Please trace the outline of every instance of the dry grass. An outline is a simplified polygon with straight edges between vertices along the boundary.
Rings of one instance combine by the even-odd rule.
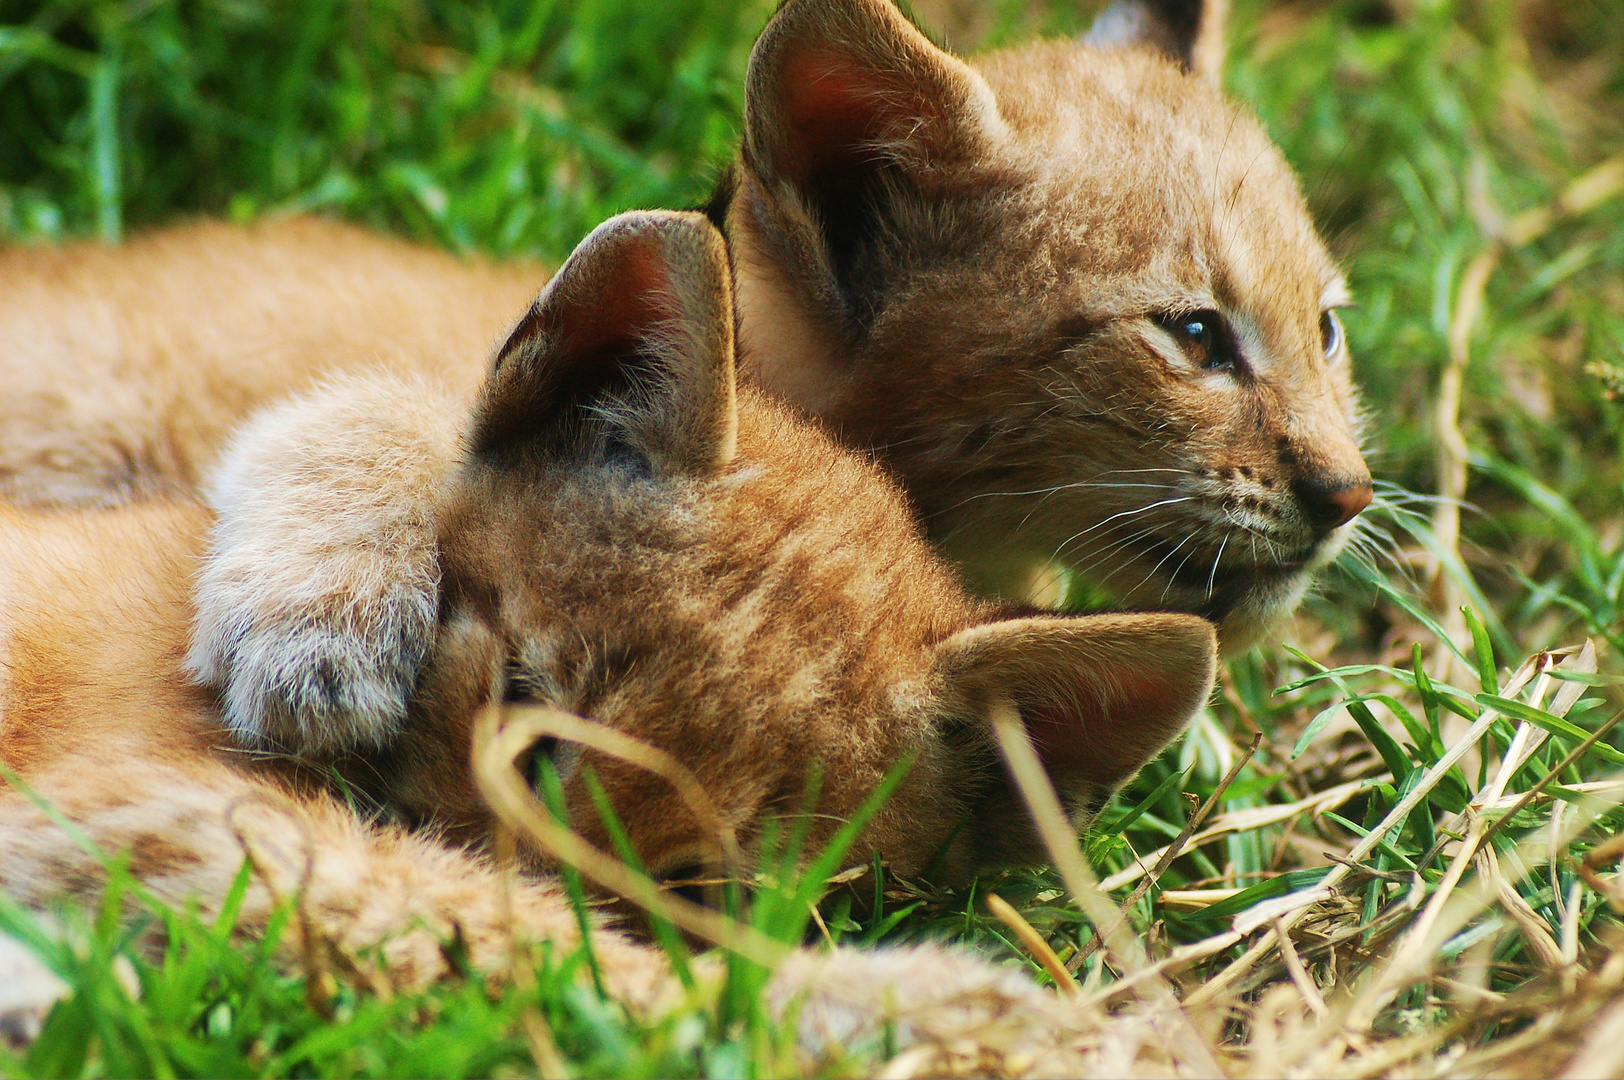
[[[1552,783],[1599,744],[1619,715],[1543,768],[1525,769],[1549,738],[1541,723],[1558,726],[1597,677],[1595,648],[1588,645],[1530,656],[1498,689],[1505,710],[1485,707],[1414,780],[1367,835],[1325,855],[1329,869],[1317,883],[1247,905],[1215,933],[1179,945],[1139,938],[1126,917],[1144,888],[1183,848],[1335,812],[1359,787],[1347,783],[1290,804],[1222,815],[1203,827],[1199,811],[1176,843],[1140,861],[1149,874],[1119,873],[1101,884],[1087,866],[1020,726],[1008,715],[998,724],[1001,745],[1075,905],[1103,932],[1107,960],[1093,986],[1079,989],[1047,940],[1018,910],[994,894],[985,901],[1061,989],[1043,1004],[1012,1011],[998,993],[973,994],[888,1016],[908,1032],[903,1049],[870,1067],[878,1076],[1516,1076],[1613,1075],[1623,1067],[1624,927],[1596,916],[1624,900],[1624,882],[1615,881],[1624,837],[1589,846],[1624,799],[1624,774],[1569,787]],[[577,719],[530,708],[505,719],[493,708],[482,728],[481,780],[511,828],[600,885],[734,953],[772,967],[782,948],[754,927],[693,908],[599,851],[575,850],[511,765],[539,730],[585,740],[621,738]],[[1403,853],[1405,824],[1462,762],[1474,760],[1483,780],[1458,812],[1438,818],[1430,850]],[[1531,876],[1561,865],[1574,877],[1553,924],[1522,893]],[[1162,893],[1158,904],[1196,910],[1233,900],[1238,890],[1221,886]],[[637,744],[599,747],[665,776],[671,765]],[[1206,807],[1216,803],[1251,755],[1240,756]],[[1135,886],[1120,908],[1107,891]],[[1388,692],[1415,692],[1396,679]],[[1543,818],[1527,829],[1523,815]]]

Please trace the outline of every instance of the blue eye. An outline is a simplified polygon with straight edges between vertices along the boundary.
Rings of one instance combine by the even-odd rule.
[[[1204,369],[1220,369],[1234,367],[1240,360],[1231,334],[1222,316],[1214,310],[1199,310],[1192,312],[1154,316],[1154,321],[1177,341],[1182,350],[1197,367]]]
[[[1328,359],[1334,357],[1343,347],[1344,332],[1340,319],[1333,310],[1328,309],[1322,312],[1320,319],[1320,331],[1324,355]]]

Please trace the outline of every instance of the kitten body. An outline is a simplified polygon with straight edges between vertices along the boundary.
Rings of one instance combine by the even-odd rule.
[[[0,495],[19,504],[109,505],[134,497],[195,493],[229,433],[254,409],[341,373],[377,369],[426,374],[471,393],[505,327],[546,282],[547,270],[534,264],[493,264],[459,259],[330,221],[296,219],[237,227],[207,222],[147,235],[113,248],[98,244],[0,250],[0,376]]]
[[[426,496],[437,553],[437,625],[425,648],[405,727],[376,752],[335,758],[351,788],[422,829],[377,825],[331,798],[295,762],[233,749],[214,694],[183,676],[194,575],[213,517],[201,505],[167,501],[107,510],[0,510],[0,760],[106,854],[128,853],[131,872],[160,899],[219,912],[246,853],[254,874],[238,925],[258,932],[280,902],[299,894],[311,935],[348,958],[377,949],[392,980],[415,984],[446,971],[445,941],[458,927],[475,965],[492,970],[504,959],[512,933],[569,947],[580,932],[539,851],[521,852],[532,874],[513,889],[510,922],[502,878],[481,853],[494,821],[471,764],[474,719],[494,700],[523,701],[577,712],[665,751],[693,775],[748,853],[775,822],[811,810],[808,845],[820,846],[899,762],[912,762],[905,779],[863,832],[852,859],[878,858],[911,875],[936,862],[946,880],[1043,857],[1033,829],[993,747],[990,715],[1001,702],[1016,709],[1066,806],[1080,821],[1185,725],[1213,684],[1213,629],[1187,615],[1060,616],[1024,613],[970,598],[917,532],[902,494],[877,469],[758,393],[734,386],[732,303],[721,237],[698,215],[642,214],[614,219],[591,235],[521,320],[477,393],[428,399],[394,375],[348,385],[348,402],[370,393],[371,447],[424,438],[454,408],[463,416],[455,465]],[[711,835],[673,788],[639,767],[589,748],[547,743],[533,749],[556,762],[571,822],[600,849],[611,847],[583,778],[590,763],[644,863],[657,874],[683,876],[709,848]],[[28,797],[0,788],[0,890],[35,907],[97,890],[104,866]],[[651,1007],[676,992],[658,952],[599,928],[598,952],[615,996]],[[336,412],[331,435],[354,431],[356,414]],[[803,805],[812,774],[824,777],[814,806]]]
[[[1341,276],[1315,233],[1290,170],[1255,119],[1216,88],[1222,27],[1216,6],[1168,0],[1111,5],[1086,41],[1027,44],[962,61],[932,44],[886,0],[790,0],[771,20],[751,55],[741,156],[707,211],[727,233],[739,300],[742,378],[822,419],[841,442],[875,452],[899,476],[931,536],[984,591],[1019,596],[1043,567],[1063,563],[1126,608],[1191,611],[1215,621],[1226,652],[1247,647],[1297,603],[1315,573],[1339,553],[1371,491],[1337,307],[1347,299]],[[258,262],[270,378],[244,386],[229,343],[240,307],[166,301],[148,326],[101,276],[143,278],[156,253],[75,276],[91,313],[110,303],[131,331],[33,359],[39,338],[86,319],[50,289],[23,305],[47,321],[28,324],[14,384],[50,383],[15,412],[0,403],[0,469],[17,495],[68,495],[191,484],[228,423],[316,369],[354,370],[376,359],[409,371],[439,367],[465,388],[500,323],[476,298],[504,294],[535,272],[458,266],[442,258],[396,259],[397,246],[333,225],[270,226],[239,243],[275,252],[315,236],[328,275],[376,277],[376,289],[329,290],[322,279]],[[245,548],[219,547],[216,581],[245,580],[260,550],[310,553],[313,561],[268,573],[265,588],[203,589],[194,670],[225,687],[233,726],[250,741],[287,738],[286,716],[329,716],[337,743],[400,725],[433,615],[432,567],[394,558],[365,535],[405,536],[422,486],[347,465],[370,454],[346,438],[322,471],[350,501],[352,546],[333,543],[336,499],[298,478],[276,480],[277,460],[308,467],[299,418],[284,411],[235,444],[213,475],[213,501]],[[203,227],[151,243],[175,287],[207,298],[220,227]],[[196,379],[184,394],[141,390],[150,342],[175,334],[184,343],[165,356]],[[330,352],[306,327],[334,326]],[[25,253],[11,279],[29,276]]]

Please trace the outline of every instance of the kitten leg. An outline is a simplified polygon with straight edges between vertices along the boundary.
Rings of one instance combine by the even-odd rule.
[[[187,667],[200,681],[221,688],[227,725],[245,745],[310,756],[384,746],[398,732],[417,670],[435,633],[439,576],[433,515],[438,488],[454,464],[463,406],[448,390],[424,379],[382,374],[341,378],[258,414],[237,433],[212,474],[207,494],[219,517],[197,588],[197,618]]]
[[[550,941],[569,951],[579,942],[579,921],[558,887],[549,881],[508,880],[482,858],[400,829],[369,825],[346,808],[324,798],[298,798],[207,761],[182,764],[124,760],[115,771],[86,767],[82,760],[33,780],[34,790],[99,851],[112,858],[126,853],[131,874],[158,900],[177,909],[194,902],[204,920],[216,918],[245,860],[254,868],[236,927],[248,937],[262,933],[277,906],[292,901],[299,915],[283,934],[283,945],[300,956],[311,947],[335,952],[342,961],[365,971],[377,963],[391,985],[412,988],[452,973],[445,945],[458,940],[474,969],[500,973],[512,955],[512,945]],[[26,906],[43,909],[62,897],[82,899],[99,890],[105,867],[49,816],[15,792],[0,793],[0,891]],[[680,991],[661,953],[602,928],[594,930],[593,948],[610,995],[637,1008],[655,1009]]]
[[[474,969],[501,973],[512,956],[512,945],[550,941],[568,951],[579,941],[579,922],[555,884],[528,879],[505,881],[489,862],[416,833],[369,824],[327,798],[301,799],[207,761],[180,765],[126,761],[114,772],[75,764],[34,780],[34,788],[82,837],[108,856],[127,855],[130,871],[157,900],[178,908],[194,903],[202,920],[215,919],[247,857],[253,871],[236,926],[247,937],[262,933],[277,906],[292,899],[301,917],[290,921],[282,943],[296,957],[324,948],[363,971],[375,964],[394,987],[415,987],[453,973],[445,945],[457,939]],[[993,964],[965,950],[919,946],[869,951],[841,948],[827,954],[796,951],[784,960],[767,988],[768,1011],[779,1017],[794,1013],[800,1047],[816,1056],[888,1037],[898,1046],[940,1047],[974,1032],[998,1029],[1023,1041],[1051,1042],[1068,1028],[1063,1001],[1039,989],[1017,970]],[[42,908],[63,897],[84,899],[98,889],[105,868],[45,813],[15,792],[0,791],[0,891],[29,907]],[[682,990],[661,952],[599,927],[593,931],[593,949],[609,995],[643,1015],[655,1016],[681,1001]],[[719,956],[697,957],[695,971],[707,981],[723,977]],[[19,1014],[19,1022],[44,1015],[54,996]]]

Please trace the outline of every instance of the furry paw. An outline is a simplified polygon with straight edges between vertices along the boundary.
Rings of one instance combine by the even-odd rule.
[[[244,745],[302,755],[323,756],[386,746],[401,728],[417,670],[432,641],[438,609],[432,564],[396,567],[406,579],[375,596],[342,595],[343,586],[323,595],[296,588],[274,589],[229,574],[234,560],[218,554],[204,573],[189,666],[200,680],[222,688],[225,725]]]
[[[15,1049],[23,1048],[38,1037],[45,1018],[57,1001],[68,995],[69,987],[29,949],[10,937],[0,934],[0,1044]]]
[[[378,375],[337,380],[260,414],[241,428],[211,476],[208,498],[218,515],[211,551],[197,582],[197,617],[187,666],[199,680],[222,690],[226,725],[244,744],[299,755],[328,755],[385,745],[400,731],[416,672],[436,633],[439,579],[434,512],[440,483],[454,461],[459,405],[444,389],[420,380]]]
[[[800,1048],[819,1055],[889,1038],[898,1048],[947,1043],[1018,1017],[1038,1024],[1060,1004],[1053,994],[1045,992],[1018,970],[993,964],[965,950],[926,946],[870,950],[843,948],[822,954],[799,950],[779,967],[767,989],[768,1005],[774,1016],[794,1015]]]

